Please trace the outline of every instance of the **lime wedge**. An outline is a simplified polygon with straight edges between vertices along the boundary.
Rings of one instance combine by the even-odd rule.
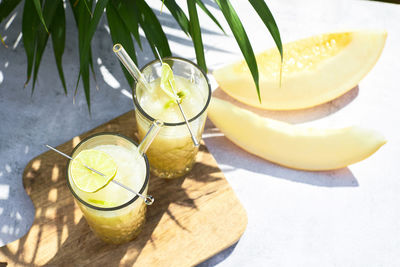
[[[73,159],[71,167],[71,176],[73,181],[78,188],[82,191],[92,193],[97,191],[101,189],[107,185],[115,177],[117,170],[117,166],[112,157],[106,153],[102,151],[89,149],[90,150],[83,150]],[[92,171],[85,167],[84,164],[100,172],[106,176],[103,176]]]
[[[174,90],[172,90],[170,83],[170,81],[172,85],[175,90],[176,90],[176,86],[172,70],[168,64],[164,63],[162,63],[161,76],[160,86],[163,91],[171,98],[175,100],[179,100],[179,97],[174,94]]]

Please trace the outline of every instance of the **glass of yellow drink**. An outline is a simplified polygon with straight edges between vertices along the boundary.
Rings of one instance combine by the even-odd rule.
[[[67,163],[67,183],[76,201],[93,232],[105,242],[116,244],[127,242],[135,238],[141,230],[145,222],[146,206],[143,200],[135,194],[112,182],[108,184],[103,188],[93,193],[86,192],[79,189],[74,182],[71,172],[72,160]],[[149,164],[146,156],[137,154],[137,144],[127,137],[113,133],[100,133],[91,136],[81,141],[75,148],[72,153],[72,158],[75,158],[81,152],[87,150],[98,150],[106,153],[110,156],[116,164],[117,170],[113,180],[118,182],[126,186],[143,195],[147,195],[149,179]]]
[[[149,126],[155,119],[165,122],[161,130],[146,153],[149,159],[151,171],[156,175],[162,178],[175,178],[180,177],[188,173],[191,169],[194,163],[198,151],[198,147],[194,146],[191,136],[183,117],[176,102],[160,88],[160,84],[161,70],[162,66],[160,60],[154,60],[142,68],[141,72],[147,82],[147,86],[140,82],[135,85],[133,97],[139,138],[140,140],[144,137]],[[163,58],[163,62],[169,65],[173,72],[175,83],[175,89],[176,93],[180,98],[180,103],[185,113],[194,136],[200,142],[207,114],[207,109],[211,96],[211,89],[206,75],[197,65],[186,59],[174,57]]]

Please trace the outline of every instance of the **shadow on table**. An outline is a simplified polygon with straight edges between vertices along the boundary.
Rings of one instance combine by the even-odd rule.
[[[329,171],[304,171],[287,168],[273,163],[253,155],[243,150],[227,139],[225,136],[220,135],[218,136],[208,136],[204,138],[205,141],[210,150],[214,155],[219,165],[223,164],[226,165],[235,166],[232,168],[222,168],[223,172],[226,173],[239,169],[244,169],[252,172],[259,173],[295,182],[325,187],[356,187],[359,185],[357,180],[350,170],[347,168]],[[212,148],[217,146],[222,150],[217,154],[214,153]]]
[[[294,110],[264,110],[249,106],[238,101],[227,94],[223,90],[219,88],[213,92],[213,96],[228,101],[237,106],[251,111],[261,116],[262,116],[294,124],[307,122],[323,118],[335,113],[345,107],[349,104],[358,96],[359,90],[359,86],[357,85],[349,91],[337,98],[325,103],[309,108]]]
[[[195,267],[205,267],[214,266],[220,263],[230,256],[236,247],[239,241],[233,245],[210,258],[200,264],[199,264]]]
[[[203,174],[195,177],[188,176],[184,178],[169,180],[152,177],[149,186],[149,191],[156,199],[157,205],[150,207],[147,212],[147,221],[139,237],[133,242],[117,246],[104,243],[93,234],[79,209],[75,203],[66,183],[66,160],[59,155],[49,151],[34,159],[27,165],[23,177],[24,187],[36,208],[35,220],[27,235],[5,246],[0,249],[0,261],[25,266],[38,266],[47,265],[54,266],[67,265],[72,266],[89,265],[98,266],[106,262],[132,266],[136,262],[145,246],[157,247],[157,243],[152,238],[153,232],[160,222],[162,217],[167,216],[178,229],[188,231],[169,209],[170,204],[178,205],[190,210],[198,210],[196,199],[192,199],[182,185],[185,181],[195,179],[196,183],[211,184],[222,178],[212,176],[216,172],[220,172],[219,168],[198,163],[194,166]],[[73,141],[57,147],[69,155],[73,147],[82,139],[77,137]],[[110,127],[105,129],[114,130],[112,123]],[[127,135],[131,128],[122,134]],[[203,145],[200,149],[205,149]]]

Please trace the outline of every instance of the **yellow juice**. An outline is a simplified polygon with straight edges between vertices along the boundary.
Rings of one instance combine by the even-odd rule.
[[[177,103],[161,90],[160,85],[160,77],[149,83],[150,90],[139,87],[144,86],[139,84],[137,90],[141,92],[139,103],[142,109],[153,118],[160,120],[167,124],[159,133],[146,153],[149,159],[151,170],[158,176],[165,178],[172,178],[179,177],[189,172],[193,165],[199,147],[194,146],[189,132],[183,118]],[[176,93],[181,96],[181,106],[190,122],[190,127],[196,137],[200,142],[206,116],[205,112],[200,114],[206,101],[207,97],[198,85],[183,77],[175,75],[176,89]],[[138,128],[139,140],[143,139],[149,126],[149,121],[140,113],[136,111],[136,117]],[[172,125],[168,126],[168,124],[176,124],[180,123],[180,125]],[[199,114],[198,118],[194,118]]]
[[[134,239],[138,234],[144,225],[145,221],[146,206],[141,198],[112,182],[107,185],[95,193],[84,192],[77,188],[72,179],[70,173],[71,164],[69,164],[68,173],[68,182],[78,204],[92,230],[103,240],[109,243],[119,244]],[[112,143],[122,142],[118,144],[102,144],[101,140],[88,148],[105,152],[112,157],[117,166],[117,171],[114,180],[123,184],[137,192],[147,195],[147,166],[145,160],[142,156],[137,156],[136,147],[134,144],[127,142],[120,137],[115,135],[109,135],[109,138],[117,138],[116,142],[112,141]],[[76,151],[72,157],[75,157],[84,148],[79,151]],[[102,136],[104,141],[107,136]]]

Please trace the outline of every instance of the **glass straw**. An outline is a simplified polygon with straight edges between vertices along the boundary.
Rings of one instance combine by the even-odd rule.
[[[160,120],[155,120],[152,125],[149,129],[141,143],[139,145],[137,151],[138,152],[136,158],[137,159],[145,153],[154,139],[160,131],[163,124]],[[141,194],[119,182],[114,180],[111,180],[111,182],[127,190],[143,199],[146,205],[152,205],[154,201],[154,198],[150,195],[145,196]],[[73,160],[73,158],[62,152],[49,145],[46,144],[46,148],[47,147],[67,158],[71,160]],[[90,167],[85,164],[83,164],[85,168],[86,168],[104,177],[107,176],[102,173],[101,172]]]
[[[115,54],[116,54],[120,61],[125,67],[131,75],[135,80],[136,82],[140,82],[145,86],[147,90],[151,91],[151,89],[148,85],[147,81],[146,80],[136,65],[121,44],[116,44],[112,47]]]
[[[150,93],[152,91],[143,75],[137,67],[136,65],[127,53],[121,44],[118,43],[113,46],[113,50],[121,62],[136,81],[137,82],[141,82],[146,88]],[[179,98],[176,98],[175,100],[179,107],[181,113],[184,119],[192,139],[194,146],[197,147],[200,145],[193,133],[191,129],[190,125],[182,108],[179,101]],[[162,64],[162,60],[158,51],[157,48],[155,48],[159,59]],[[173,91],[176,97],[176,93],[170,81],[170,85]]]

